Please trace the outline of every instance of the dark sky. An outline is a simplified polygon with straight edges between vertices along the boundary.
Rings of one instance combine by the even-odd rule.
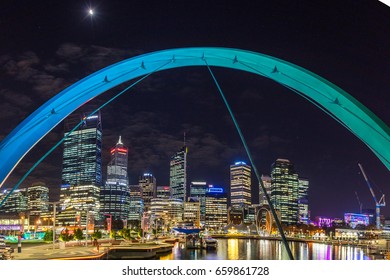
[[[172,48],[198,46],[218,46],[245,49],[273,56],[301,66],[323,77],[345,90],[365,105],[388,125],[390,121],[389,103],[390,73],[390,8],[379,1],[239,1],[235,4],[227,4],[233,1],[38,1],[15,1],[1,1],[0,9],[0,141],[19,123],[47,100],[66,87],[93,72],[120,60],[153,51]],[[263,174],[269,174],[271,164],[278,158],[288,158],[293,162],[299,175],[310,180],[310,208],[313,216],[324,215],[342,216],[344,212],[359,211],[355,191],[366,208],[373,208],[374,204],[357,163],[362,162],[378,196],[382,193],[390,195],[390,172],[361,141],[319,109],[296,94],[272,81],[252,74],[226,69],[213,70],[235,114],[252,153],[258,170]],[[184,131],[187,135],[190,180],[205,180],[211,184],[229,187],[229,165],[238,160],[249,161],[232,122],[207,69],[198,67],[176,69],[155,74],[102,110],[103,125],[104,173],[108,159],[108,152],[120,135],[130,150],[129,161],[130,182],[136,183],[140,174],[147,171],[156,175],[158,185],[169,184],[169,158],[182,144]],[[61,174],[61,149],[57,149],[23,182],[23,187],[38,179],[46,181],[54,193],[58,192]],[[6,182],[4,187],[11,187],[49,147],[62,138],[63,126],[59,124],[25,157]],[[95,99],[92,105],[97,107],[124,86],[103,94]],[[96,9],[93,17],[88,16],[88,5]],[[381,212],[390,217],[390,207],[385,207]]]

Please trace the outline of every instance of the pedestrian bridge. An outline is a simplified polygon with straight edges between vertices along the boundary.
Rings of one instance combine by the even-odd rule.
[[[181,67],[200,66],[229,68],[252,73],[268,78],[300,95],[328,114],[366,144],[385,166],[390,169],[390,128],[368,109],[349,94],[327,80],[301,67],[271,56],[246,50],[226,48],[208,47],[199,47],[195,48],[188,48],[170,49],[149,53],[121,61],[96,72],[75,83],[62,91],[49,100],[17,126],[0,144],[0,188],[9,175],[19,162],[35,144],[72,112],[100,94],[125,82],[139,78],[133,85],[138,83],[148,76],[156,72]]]

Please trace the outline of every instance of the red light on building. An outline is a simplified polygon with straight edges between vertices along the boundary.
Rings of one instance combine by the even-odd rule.
[[[128,151],[128,150],[124,148],[114,148],[110,150],[111,154],[116,153],[114,152],[127,153]]]

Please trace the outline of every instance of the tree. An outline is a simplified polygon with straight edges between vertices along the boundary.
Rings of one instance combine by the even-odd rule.
[[[47,230],[44,236],[43,240],[46,241],[53,241],[53,231],[51,230]]]
[[[73,235],[69,234],[69,230],[66,228],[65,230],[61,232],[59,239],[65,242],[69,241],[73,239]]]
[[[74,239],[79,240],[83,239],[83,233],[81,229],[79,228],[77,228],[74,232]]]
[[[112,238],[116,239],[116,231],[115,230],[111,230],[110,233],[110,238]]]
[[[131,233],[130,235],[131,230],[129,229],[123,228],[125,229],[123,229],[119,231],[118,230],[118,235],[123,237],[124,239],[129,240],[131,239]]]
[[[102,238],[102,234],[100,230],[98,230],[94,232],[91,236],[93,239],[101,239]]]

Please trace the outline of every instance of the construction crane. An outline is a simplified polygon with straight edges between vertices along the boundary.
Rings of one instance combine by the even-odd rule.
[[[376,207],[376,228],[379,229],[380,229],[380,207],[384,207],[385,205],[385,196],[383,193],[382,195],[378,202],[373,189],[367,176],[366,175],[362,165],[359,162],[358,165],[361,171],[368,186],[375,203]]]
[[[355,190],[355,196],[356,194],[357,201],[359,205],[360,212],[358,213],[362,214],[362,210],[363,204],[361,203],[357,192]]]

